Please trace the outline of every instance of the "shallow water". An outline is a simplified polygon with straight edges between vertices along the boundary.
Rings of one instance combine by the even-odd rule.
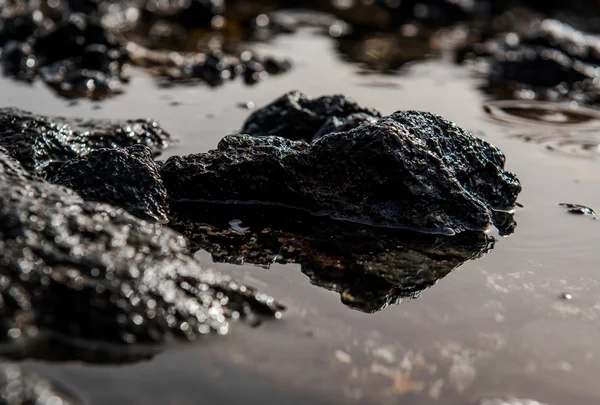
[[[206,266],[213,266],[280,299],[288,308],[281,321],[268,322],[255,329],[240,325],[224,338],[214,336],[191,344],[175,344],[148,362],[118,366],[26,361],[26,367],[61,383],[91,404],[222,404],[245,403],[331,404],[335,403],[470,404],[482,397],[502,395],[529,397],[552,404],[599,404],[600,346],[597,337],[600,332],[600,282],[596,275],[600,254],[600,222],[589,217],[569,214],[558,203],[578,203],[597,209],[600,205],[599,151],[583,148],[580,139],[594,141],[595,133],[565,125],[498,120],[484,111],[486,97],[476,89],[481,85],[466,68],[454,66],[444,58],[416,63],[398,75],[359,74],[360,66],[344,62],[335,52],[333,41],[304,28],[295,34],[279,37],[269,44],[256,44],[257,50],[295,61],[292,71],[250,88],[234,81],[216,89],[200,86],[162,89],[147,75],[138,72],[125,94],[96,104],[83,100],[74,105],[58,98],[40,83],[31,87],[4,79],[0,80],[3,104],[29,109],[37,113],[109,118],[151,116],[179,139],[163,156],[201,152],[213,148],[223,136],[238,129],[249,112],[237,104],[250,101],[261,107],[287,90],[298,89],[312,96],[341,92],[386,114],[402,108],[435,112],[486,139],[505,151],[508,169],[517,173],[523,185],[516,214],[518,225],[513,236],[500,239],[485,257],[467,262],[417,298],[370,315],[344,307],[338,294],[312,285],[297,265],[273,265],[269,268],[213,263],[208,252],[196,254]],[[560,140],[567,136],[574,141],[566,148]],[[523,133],[540,141],[524,143]]]

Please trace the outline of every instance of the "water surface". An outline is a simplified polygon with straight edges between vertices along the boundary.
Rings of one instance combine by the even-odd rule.
[[[279,298],[288,308],[283,318],[253,329],[239,324],[227,337],[211,337],[189,344],[177,343],[148,362],[118,366],[26,361],[26,367],[63,384],[92,404],[308,404],[470,404],[482,397],[501,395],[529,397],[552,404],[600,404],[600,342],[600,287],[597,273],[600,260],[600,221],[567,213],[558,203],[569,202],[600,209],[599,151],[581,145],[595,141],[596,134],[557,123],[506,122],[489,115],[483,107],[489,100],[477,90],[481,83],[466,69],[443,58],[415,63],[397,75],[359,74],[360,65],[346,63],[336,54],[334,42],[308,28],[257,46],[257,50],[293,60],[294,70],[249,88],[235,81],[218,88],[199,86],[160,89],[152,78],[139,71],[123,95],[98,103],[81,100],[74,105],[57,97],[41,84],[23,85],[3,78],[0,82],[3,104],[24,108],[38,113],[111,118],[154,117],[179,140],[162,156],[208,151],[225,135],[238,130],[249,111],[238,106],[241,101],[264,105],[288,90],[298,89],[312,96],[339,92],[386,114],[403,108],[435,112],[495,144],[506,153],[508,169],[517,173],[523,185],[516,217],[518,225],[513,236],[501,238],[484,258],[469,261],[414,299],[369,315],[343,306],[337,293],[313,286],[297,265],[273,265],[269,268],[214,263],[207,252],[197,252],[199,260]],[[538,142],[525,142],[524,134],[532,138],[541,137]],[[573,141],[566,145],[556,140],[566,137]]]

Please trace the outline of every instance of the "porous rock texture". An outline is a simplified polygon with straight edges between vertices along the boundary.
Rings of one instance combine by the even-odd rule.
[[[159,175],[159,168],[152,155],[152,151],[146,145],[136,145],[120,149],[102,149],[93,151],[82,157],[73,159],[61,166],[53,177],[48,180],[52,183],[65,186],[78,192],[84,200],[102,202],[126,209],[131,214],[144,219],[168,222],[168,207],[166,190]]]
[[[0,340],[8,342],[43,336],[62,336],[68,341],[83,345],[89,341],[119,344],[146,343],[150,346],[163,342],[171,336],[181,336],[191,339],[210,332],[227,333],[230,319],[240,317],[258,320],[260,314],[271,316],[281,309],[273,299],[235,282],[225,275],[203,268],[191,257],[184,237],[160,224],[141,220],[118,208],[102,203],[86,202],[73,190],[32,178],[13,160],[0,153],[0,302]]]
[[[251,114],[242,126],[241,133],[256,136],[267,136],[272,135],[279,136],[294,140],[305,140],[309,141],[325,134],[320,128],[324,127],[332,132],[335,128],[345,125],[359,124],[369,121],[374,121],[382,116],[377,110],[361,106],[350,98],[340,95],[323,96],[313,99],[298,91],[292,91],[283,95],[268,105]],[[344,129],[351,129],[347,125]]]
[[[101,120],[87,120],[59,117],[48,117],[13,108],[0,108],[0,145],[6,149],[9,155],[19,161],[26,170],[48,178],[61,164],[76,157],[82,156],[91,151],[103,148],[120,148],[140,144],[145,145],[157,152],[167,146],[167,142],[171,137],[155,121],[140,119],[119,121]]]
[[[57,386],[52,382],[24,370],[18,365],[10,363],[4,363],[0,365],[0,403],[4,405],[51,405],[55,404],[68,405],[74,405],[84,403],[63,388]]]
[[[161,168],[161,175],[171,198],[175,200],[237,201],[289,206],[306,210],[315,214],[386,227],[405,227],[440,233],[455,233],[467,230],[484,230],[493,222],[494,210],[513,208],[521,188],[518,178],[504,170],[505,158],[501,151],[489,143],[466,132],[455,124],[433,114],[415,111],[399,111],[374,123],[366,123],[350,131],[328,134],[310,144],[274,136],[231,135],[222,139],[217,148],[206,153],[169,158]],[[288,121],[282,117],[284,127]]]

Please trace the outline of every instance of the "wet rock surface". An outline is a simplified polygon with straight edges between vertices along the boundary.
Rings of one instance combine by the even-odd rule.
[[[191,257],[184,237],[161,225],[140,220],[122,210],[106,204],[85,202],[72,190],[31,178],[4,167],[0,172],[0,244],[2,248],[0,288],[0,335],[5,344],[26,345],[30,340],[49,337],[70,345],[85,347],[91,341],[122,345],[139,344],[140,353],[156,353],[156,346],[175,336],[192,339],[211,332],[228,333],[230,319],[245,318],[255,322],[263,316],[272,316],[281,309],[273,299],[235,282],[225,275],[203,268]]]
[[[340,95],[324,96],[313,99],[298,91],[292,91],[285,94],[270,104],[252,113],[244,123],[240,133],[256,136],[267,136],[272,135],[294,140],[302,140],[311,141],[331,132],[340,132],[349,130],[367,122],[373,122],[382,117],[377,110],[361,106],[348,97]]]
[[[272,57],[261,58],[249,51],[237,52],[227,52],[223,50],[213,50],[202,53],[190,54],[179,54],[168,51],[147,49],[139,45],[129,45],[132,59],[137,65],[146,67],[158,77],[159,84],[164,87],[170,87],[174,85],[202,82],[212,87],[219,86],[241,77],[245,85],[253,85],[265,80],[269,75],[276,75],[284,73],[291,69],[291,62],[287,60],[279,60]]]
[[[86,200],[106,203],[123,208],[133,215],[143,219],[168,222],[168,213],[167,193],[159,173],[159,167],[154,160],[151,149],[144,145],[136,145],[121,149],[102,149],[91,152],[80,158],[76,158],[67,162],[58,169],[55,175],[50,178],[49,182],[67,187],[76,191]]]
[[[270,74],[280,74],[290,69],[290,62],[272,57],[261,57],[248,51],[246,47],[239,44],[239,38],[219,39],[211,38],[223,28],[225,21],[220,12],[224,10],[224,1],[209,6],[207,2],[195,1],[184,4],[169,2],[158,7],[156,2],[139,0],[102,2],[87,1],[77,2],[7,2],[0,12],[0,60],[4,74],[30,83],[39,78],[63,97],[101,99],[121,93],[128,82],[131,64],[151,68],[166,84],[177,82],[187,83],[201,81],[213,86],[220,85],[231,79],[241,76],[246,84],[254,84],[265,79]],[[207,44],[182,41],[182,37],[198,38],[195,28],[205,26],[214,26],[214,30],[201,33]]]
[[[220,204],[179,203],[175,205],[177,214],[172,226],[190,238],[193,249],[200,249],[210,253],[214,261],[241,264],[247,263],[267,267],[275,263],[297,263],[301,265],[301,271],[309,277],[312,284],[338,293],[343,304],[355,310],[370,313],[419,297],[422,292],[436,283],[467,260],[479,258],[493,247],[493,239],[482,233],[467,233],[451,237],[379,228],[321,218],[317,219],[307,214],[279,207],[257,207],[246,205],[231,206]]]
[[[50,381],[41,378],[34,374],[27,372],[17,365],[9,363],[0,364],[0,402],[4,405],[28,405],[39,404],[52,405],[56,404],[67,405],[72,405],[84,403],[61,387],[58,387]]]
[[[121,84],[128,80],[125,71],[129,55],[121,42],[101,25],[99,16],[73,12],[61,15],[60,11],[29,6],[6,10],[0,24],[0,45],[2,49],[1,63],[5,74],[27,81],[32,81],[38,76],[60,94],[67,97],[80,97],[101,98],[109,94],[120,91]]]
[[[315,214],[380,226],[416,228],[430,232],[455,233],[467,230],[482,230],[491,225],[494,209],[512,209],[521,187],[516,177],[504,170],[505,156],[492,145],[462,130],[455,124],[433,114],[413,111],[399,111],[374,123],[365,124],[347,132],[329,134],[310,144],[274,136],[231,135],[222,139],[216,150],[201,154],[169,158],[161,168],[161,174],[171,198],[175,200],[230,201],[290,206],[306,210]]]
[[[0,108],[0,145],[6,149],[9,155],[19,161],[26,170],[40,175],[44,177],[48,177],[65,162],[74,158],[82,156],[93,150],[104,148],[120,148],[140,144],[148,146],[153,152],[157,152],[165,147],[170,137],[155,121],[142,119],[122,121],[98,120],[87,120],[58,117],[48,117],[13,108]]]

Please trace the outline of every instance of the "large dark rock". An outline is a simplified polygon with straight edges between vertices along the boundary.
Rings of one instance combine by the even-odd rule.
[[[479,258],[492,248],[494,240],[483,233],[469,232],[454,236],[432,235],[387,228],[371,227],[349,222],[314,217],[307,213],[278,207],[260,207],[244,205],[177,203],[171,226],[188,236],[194,249],[201,249],[210,253],[214,261],[238,264],[248,263],[268,267],[274,263],[299,263],[302,272],[308,276],[312,284],[338,293],[342,302],[350,308],[369,313],[419,297],[423,291],[431,287],[467,260]]]
[[[255,321],[260,314],[273,316],[280,308],[273,299],[235,282],[225,275],[203,268],[190,256],[186,241],[183,236],[159,224],[140,220],[122,210],[106,204],[85,202],[72,190],[38,180],[33,180],[5,164],[7,158],[0,154],[0,243],[0,339],[6,343],[13,341],[27,343],[33,337],[58,337],[64,342],[84,347],[90,341],[119,344],[146,343],[150,349],[174,335],[191,339],[210,332],[227,333],[230,319],[247,318]],[[17,163],[8,160],[9,166]]]
[[[317,136],[321,136],[325,133],[321,129],[324,125],[327,130],[346,125],[344,129],[349,129],[347,123],[358,124],[380,118],[381,114],[376,110],[358,105],[354,100],[342,95],[324,96],[313,99],[298,91],[292,91],[285,94],[273,102],[250,115],[243,125],[241,133],[256,136],[262,136],[275,135],[294,140],[305,140],[310,141]]]
[[[125,209],[130,213],[140,218],[168,222],[168,207],[166,190],[160,177],[158,164],[153,159],[152,151],[146,145],[135,145],[122,149],[102,149],[91,152],[80,158],[76,158],[64,164],[49,181],[75,190],[86,200],[108,203]]]
[[[514,175],[504,170],[505,156],[496,147],[464,131],[455,124],[433,114],[413,111],[400,111],[375,123],[365,124],[351,131],[326,135],[311,144],[270,136],[231,135],[222,139],[216,150],[190,156],[169,158],[162,167],[161,174],[170,196],[173,200],[235,201],[295,207],[320,215],[379,226],[414,228],[430,232],[453,233],[469,230],[484,230],[491,224],[494,210],[512,208],[521,189],[520,183]]]
[[[12,157],[17,160],[29,171],[48,177],[63,163],[76,157],[82,156],[93,150],[104,148],[120,148],[138,144],[146,145],[156,152],[165,148],[170,137],[155,121],[141,119],[121,121],[97,120],[87,120],[59,117],[48,117],[13,108],[0,108],[0,146],[4,147]]]

